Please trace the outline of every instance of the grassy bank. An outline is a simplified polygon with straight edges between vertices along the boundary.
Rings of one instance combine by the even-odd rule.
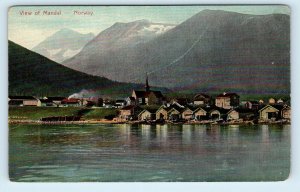
[[[84,120],[99,119],[107,118],[118,115],[117,114],[117,110],[115,109],[95,108],[91,108],[69,107],[62,108],[50,107],[10,107],[9,110],[9,118],[13,120],[13,119],[26,120],[38,120],[44,117],[59,116],[76,116],[80,115]]]

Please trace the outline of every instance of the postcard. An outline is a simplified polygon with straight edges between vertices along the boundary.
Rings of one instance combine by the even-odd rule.
[[[290,73],[290,8],[284,5],[193,5],[141,6],[14,6],[9,8],[8,17],[9,99],[9,178],[15,182],[199,182],[232,181],[282,181],[288,178],[290,171],[291,98]]]

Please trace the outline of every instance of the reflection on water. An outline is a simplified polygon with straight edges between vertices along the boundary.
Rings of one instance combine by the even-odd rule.
[[[252,126],[240,125],[230,125],[226,126],[214,125],[138,125],[120,124],[118,125],[11,125],[10,130],[10,145],[9,158],[10,178],[14,181],[253,181],[284,180],[289,175],[290,157],[290,125],[258,125]]]

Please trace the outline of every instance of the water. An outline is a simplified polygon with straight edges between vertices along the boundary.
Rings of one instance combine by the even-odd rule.
[[[267,181],[284,180],[289,176],[290,158],[290,125],[268,125],[244,126],[232,125],[227,126],[211,125],[131,125],[123,124],[121,125],[11,125],[9,137],[9,174],[12,181],[30,182],[34,181],[43,182],[54,181],[65,182],[70,181],[74,182],[87,181],[144,181],[148,182],[157,181]]]

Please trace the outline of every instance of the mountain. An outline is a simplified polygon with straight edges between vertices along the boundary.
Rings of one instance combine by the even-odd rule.
[[[55,33],[51,36],[47,38],[32,49],[32,51],[36,52],[50,59],[59,63],[60,63],[69,58],[70,58],[78,53],[82,48],[82,47],[95,37],[94,34],[90,33],[86,34],[82,34],[70,29],[61,29]]]
[[[71,68],[95,75],[99,75],[115,80],[125,82],[142,82],[144,75],[147,71],[152,85],[167,87],[174,90],[211,91],[232,91],[252,93],[290,93],[290,17],[284,14],[252,15],[216,10],[203,10],[170,30],[147,41],[126,44],[120,43],[128,40],[126,30],[117,29],[118,23],[99,34],[96,38],[109,36],[109,41],[102,44],[97,41],[92,40],[76,55],[62,64]],[[116,31],[110,34],[112,30]]]
[[[89,75],[84,73],[73,70],[52,61],[47,58],[29,50],[13,42],[9,41],[9,93],[11,95],[15,95],[56,96],[61,95],[68,96],[74,93],[83,91],[87,94],[87,92],[113,96],[122,94],[126,95],[130,94],[130,90],[134,88],[141,88],[144,86],[140,85],[115,82],[103,77]]]
[[[63,65],[67,66],[71,68],[91,74],[98,75],[102,74],[103,76],[112,77],[118,76],[118,74],[123,75],[122,81],[127,78],[120,71],[117,65],[127,67],[122,63],[130,60],[129,58],[133,56],[134,52],[131,53],[130,50],[134,49],[137,45],[146,43],[171,29],[175,27],[175,26],[171,24],[153,23],[147,20],[139,20],[134,22],[124,23],[116,23],[107,29],[101,32],[82,49],[82,51],[72,58],[63,62]],[[142,74],[144,80],[145,73]]]

